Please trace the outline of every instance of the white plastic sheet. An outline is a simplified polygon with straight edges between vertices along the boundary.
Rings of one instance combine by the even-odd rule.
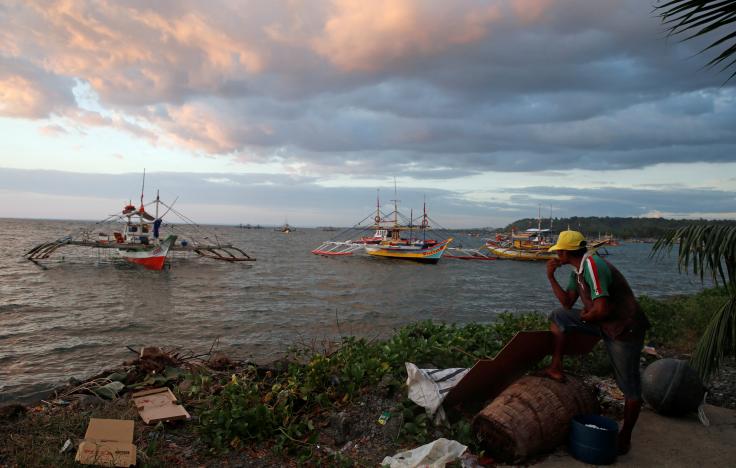
[[[468,447],[456,441],[440,438],[430,443],[405,452],[401,452],[391,457],[386,456],[382,462],[382,466],[388,466],[391,468],[413,468],[417,467],[442,468],[448,463],[453,461],[460,457]]]
[[[418,405],[424,407],[430,417],[436,417],[440,420],[444,420],[444,412],[441,408],[442,402],[447,394],[467,373],[470,369],[464,368],[434,369],[419,369],[414,363],[405,363],[407,374],[408,397]]]

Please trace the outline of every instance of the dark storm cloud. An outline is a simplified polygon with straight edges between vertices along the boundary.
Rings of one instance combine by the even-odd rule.
[[[476,172],[643,167],[658,163],[700,161],[736,161],[736,93],[732,85],[721,86],[726,76],[698,69],[710,57],[695,55],[705,41],[680,42],[667,38],[649,3],[636,0],[479,1],[437,2],[394,1],[371,4],[338,0],[331,2],[253,2],[242,6],[226,2],[206,8],[196,2],[119,3],[14,3],[0,11],[2,56],[12,58],[15,70],[44,70],[45,78],[34,81],[35,90],[51,104],[28,107],[27,118],[45,117],[53,107],[68,106],[67,119],[80,118],[68,96],[73,78],[91,85],[104,107],[139,119],[147,130],[186,149],[217,155],[249,155],[242,160],[302,163],[305,173],[318,173],[328,165],[336,172],[370,176],[394,174],[397,169],[420,166],[417,178],[425,173],[455,177]],[[4,83],[17,104],[25,102],[23,82]],[[0,109],[4,115],[17,115],[20,105]],[[142,130],[120,124],[121,130],[140,135]]]

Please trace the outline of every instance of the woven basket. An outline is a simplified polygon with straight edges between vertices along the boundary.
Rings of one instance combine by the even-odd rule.
[[[536,376],[524,376],[509,386],[474,418],[473,426],[480,439],[485,442],[488,453],[498,460],[510,463],[520,462],[543,451],[549,451],[564,443],[569,433],[571,420],[575,415],[598,413],[599,407],[594,390],[578,378],[568,375],[565,383],[560,383],[550,379]]]

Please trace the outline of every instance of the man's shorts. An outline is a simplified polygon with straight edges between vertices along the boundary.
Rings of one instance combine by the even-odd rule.
[[[602,337],[604,342],[613,368],[616,381],[618,386],[627,399],[641,399],[640,355],[643,345],[643,336],[639,340],[629,341],[614,340],[602,333],[599,326],[580,320],[581,309],[576,308],[570,309],[559,308],[550,313],[549,317],[558,327],[564,333],[575,331],[596,336]]]

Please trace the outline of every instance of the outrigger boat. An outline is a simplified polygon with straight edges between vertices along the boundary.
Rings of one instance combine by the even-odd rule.
[[[502,259],[506,259],[524,261],[545,261],[557,258],[557,253],[554,251],[550,252],[549,248],[556,243],[552,229],[542,229],[541,226],[537,228],[531,228],[521,232],[517,232],[512,229],[510,235],[497,234],[494,240],[487,239],[485,246],[491,253]],[[598,249],[606,243],[605,241],[594,240],[589,243],[588,250],[594,250]]]
[[[160,200],[158,193],[153,203],[155,207],[154,215],[149,214],[143,202],[143,188],[140,205],[137,209],[130,201],[120,213],[114,214],[106,219],[76,233],[56,240],[39,244],[23,255],[29,260],[44,268],[42,261],[48,260],[60,247],[73,246],[99,249],[98,251],[115,252],[119,258],[151,270],[162,270],[173,252],[189,252],[197,256],[220,261],[234,262],[253,261],[257,260],[234,245],[217,242],[213,244],[209,239],[218,237],[203,232],[198,225],[185,216],[173,209],[173,204],[169,205]],[[184,236],[169,234],[162,240],[161,231],[164,216],[170,212],[175,214],[186,224],[194,228],[198,235],[188,234]],[[112,235],[101,231],[103,225],[112,229]],[[160,205],[166,208],[166,212],[159,216]],[[167,225],[170,232],[175,230],[175,225]]]
[[[381,212],[380,201],[377,197],[376,209],[372,224],[362,226],[362,223],[369,219],[370,215],[348,231],[368,232],[373,231],[373,235],[363,235],[354,240],[336,241],[326,241],[311,253],[323,256],[348,256],[358,253],[364,253],[371,256],[378,257],[409,260],[427,263],[437,263],[445,252],[454,238],[450,237],[443,240],[427,239],[426,234],[430,227],[430,219],[427,214],[425,202],[423,214],[419,223],[415,223],[412,214],[407,218],[398,212],[398,200],[394,200],[394,210],[387,215]],[[343,232],[336,237],[344,236]]]
[[[496,236],[494,240],[487,239],[485,246],[491,253],[503,259],[519,260],[524,261],[545,261],[554,258],[558,258],[556,252],[549,252],[548,248],[554,245],[553,238],[553,232],[549,229],[533,228],[517,234],[513,229],[511,234],[507,236],[500,234]]]

